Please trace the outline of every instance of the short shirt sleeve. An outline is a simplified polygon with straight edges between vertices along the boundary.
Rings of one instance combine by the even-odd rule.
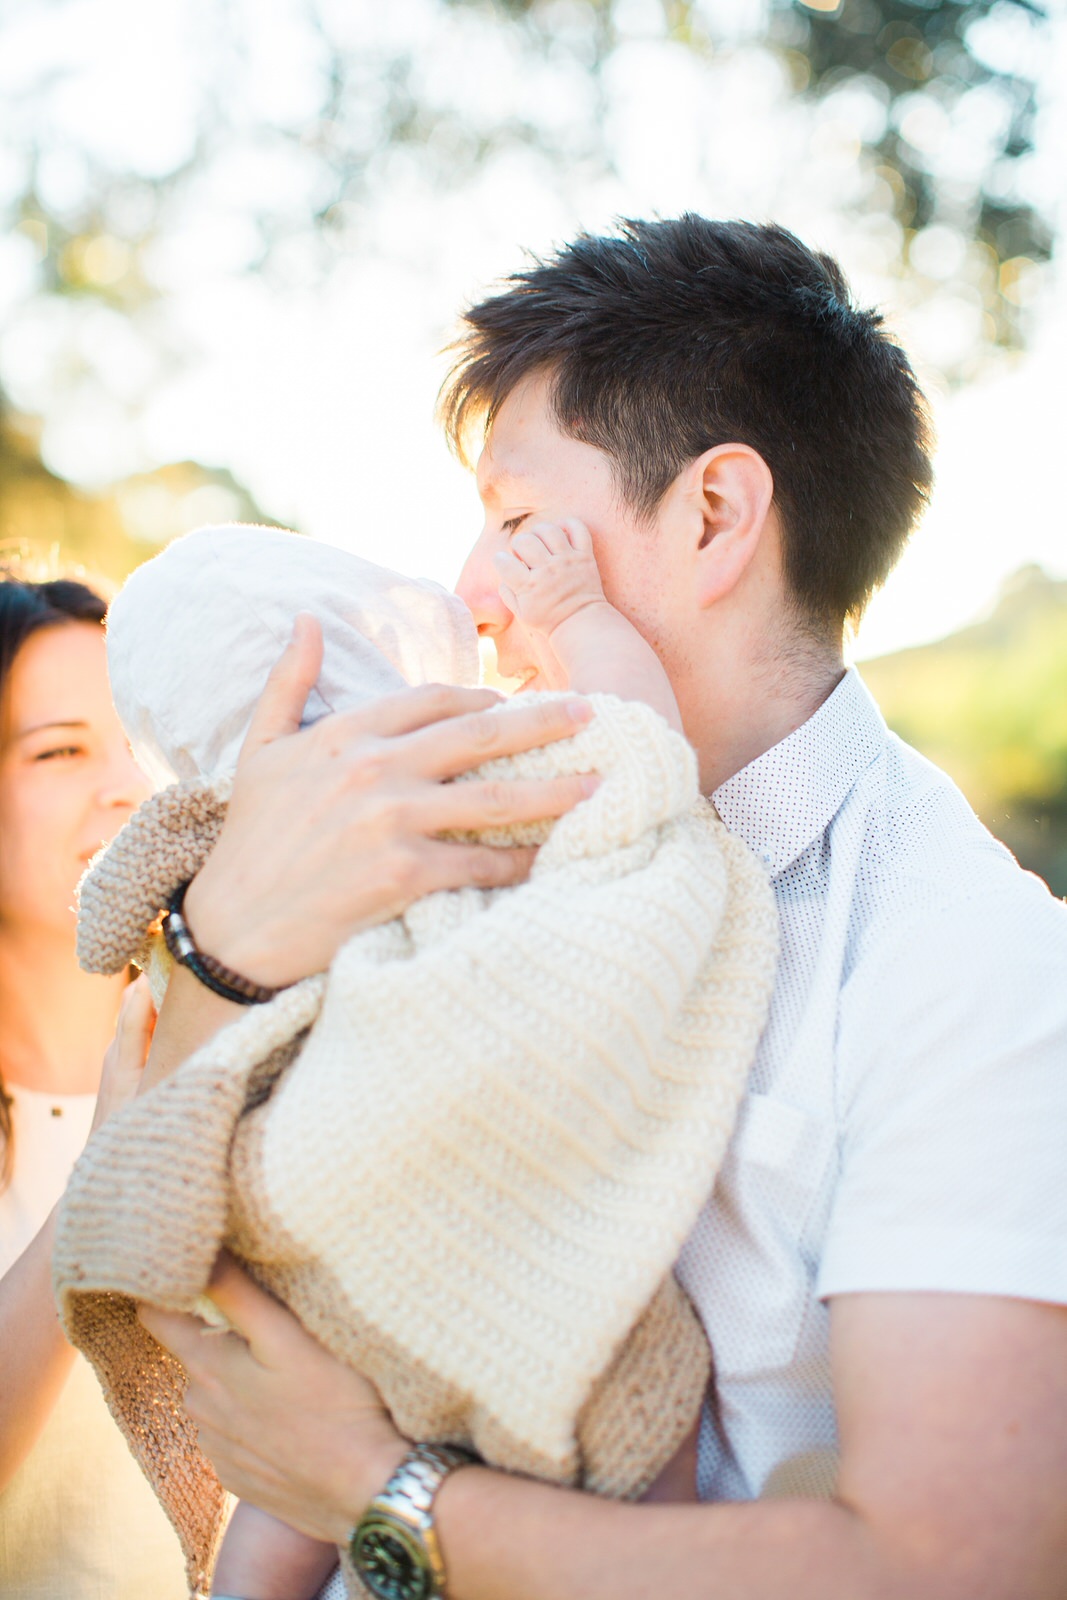
[[[910,917],[867,945],[842,992],[838,1042],[840,1169],[817,1284],[819,1297],[863,1291],[954,1291],[1067,1302],[1067,909],[1037,881],[1013,873],[1012,886]]]

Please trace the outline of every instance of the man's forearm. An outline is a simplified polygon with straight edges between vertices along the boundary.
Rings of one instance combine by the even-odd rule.
[[[741,1504],[630,1506],[477,1467],[465,1468],[446,1480],[437,1503],[438,1527],[455,1600],[796,1600],[1067,1600],[1067,1496],[1067,1321],[1061,1307],[971,1295],[870,1295],[843,1296],[832,1303],[841,1453],[837,1501],[771,1500]],[[315,1537],[341,1543],[407,1450],[372,1385],[316,1342],[295,1317],[229,1262],[213,1282],[212,1295],[241,1338],[205,1339],[196,1318],[145,1309],[141,1318],[187,1370],[186,1406],[226,1487]]]
[[[928,1588],[913,1564],[895,1566],[862,1519],[838,1503],[796,1499],[739,1504],[637,1506],[559,1490],[499,1473],[473,1469],[456,1473],[442,1488],[438,1504],[438,1522],[453,1600],[684,1600],[885,1600],[920,1600],[927,1594],[946,1600],[957,1592],[951,1587]]]

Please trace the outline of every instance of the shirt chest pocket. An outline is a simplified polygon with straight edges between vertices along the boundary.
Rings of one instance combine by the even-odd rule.
[[[679,1266],[679,1276],[700,1310],[711,1342],[719,1375],[724,1379],[780,1370],[792,1360],[813,1295],[814,1271],[805,1250],[813,1220],[825,1205],[833,1170],[835,1141],[833,1125],[787,1102],[766,1095],[750,1094],[745,1100],[716,1191],[692,1235]]]

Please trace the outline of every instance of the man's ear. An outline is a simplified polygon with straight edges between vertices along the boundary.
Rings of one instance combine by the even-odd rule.
[[[709,607],[734,589],[758,552],[772,506],[774,487],[771,471],[763,457],[751,447],[740,443],[727,443],[712,448],[691,463],[684,473],[686,498],[693,511],[699,513],[701,528],[695,559],[698,604]]]

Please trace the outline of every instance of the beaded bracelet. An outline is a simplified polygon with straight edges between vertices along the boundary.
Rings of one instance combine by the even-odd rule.
[[[263,1004],[274,998],[281,990],[256,984],[198,948],[183,914],[184,898],[189,885],[188,881],[180,884],[171,897],[163,926],[164,939],[168,950],[175,961],[184,966],[206,987],[224,999],[243,1005]]]

